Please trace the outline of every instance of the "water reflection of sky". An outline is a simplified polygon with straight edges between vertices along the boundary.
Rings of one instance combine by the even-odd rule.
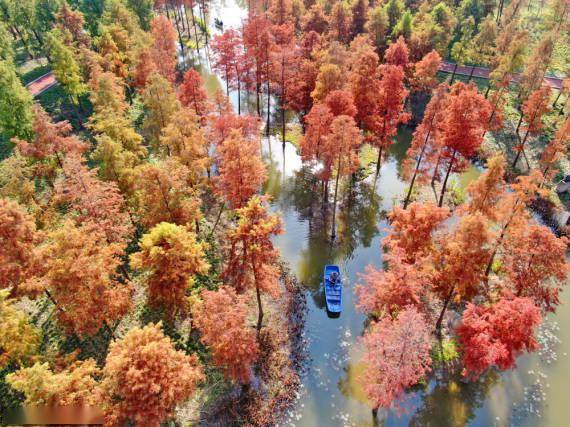
[[[263,141],[263,153],[268,169],[268,179],[264,190],[273,196],[272,208],[282,214],[286,232],[274,240],[284,258],[307,288],[309,307],[305,332],[310,356],[309,371],[304,378],[299,400],[291,412],[287,414],[282,424],[296,426],[373,426],[371,413],[357,378],[362,370],[358,337],[364,329],[365,317],[356,311],[353,288],[368,263],[380,267],[382,263],[381,241],[388,225],[384,217],[407,186],[399,179],[400,165],[411,138],[411,130],[402,129],[384,162],[376,185],[371,175],[351,187],[342,186],[337,222],[338,235],[336,245],[330,246],[330,212],[324,215],[319,202],[320,186],[314,185],[310,168],[302,164],[294,146],[287,143],[284,156],[281,143],[273,138],[271,145]],[[536,355],[520,357],[518,369],[500,374],[492,373],[475,382],[467,383],[458,377],[439,372],[433,374],[426,389],[411,395],[406,413],[390,411],[378,415],[385,426],[510,426],[566,426],[570,417],[568,398],[570,379],[569,358],[570,328],[564,327],[559,331],[552,331],[552,336],[560,336],[561,344],[551,337],[549,346],[559,351],[544,351],[550,357],[556,353],[561,360],[547,365]],[[320,289],[321,274],[325,263],[338,263],[343,271],[345,288],[342,315],[337,319],[328,318],[324,309],[324,297]],[[210,10],[210,20],[217,16],[226,26],[239,27],[245,15],[244,8],[229,0],[225,2],[214,1]],[[207,61],[203,58],[192,65],[202,71],[209,93],[225,88],[225,83],[208,71]],[[481,172],[473,167],[454,179],[462,189]],[[570,324],[570,309],[563,305],[555,318],[562,326]],[[255,103],[242,95],[242,111],[255,111]],[[237,95],[234,91],[229,97],[236,106]],[[272,112],[272,122],[279,121],[278,112]],[[547,406],[540,402],[546,392],[548,397]],[[528,415],[539,412],[541,417]]]

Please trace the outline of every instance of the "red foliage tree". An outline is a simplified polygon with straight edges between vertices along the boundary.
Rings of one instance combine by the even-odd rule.
[[[366,272],[360,276],[362,284],[357,285],[356,292],[358,299],[357,308],[366,313],[372,313],[376,316],[381,318],[387,315],[395,317],[397,313],[407,306],[420,306],[420,296],[424,294],[426,281],[423,272],[415,265],[407,263],[402,250],[385,255],[383,261],[387,262],[388,269],[378,269],[371,265],[366,266]]]
[[[270,54],[273,42],[270,30],[270,21],[263,15],[250,15],[243,28],[243,42],[245,46],[247,54],[253,59],[254,65],[254,88],[256,92],[256,104],[258,116],[261,116],[261,103],[260,96],[263,84],[266,83],[268,94],[268,101],[270,94],[270,87],[269,83],[270,71]]]
[[[488,223],[481,214],[463,216],[458,226],[450,232],[439,236],[439,244],[432,255],[431,260],[433,264],[432,283],[433,290],[443,303],[442,309],[436,324],[436,329],[440,331],[446,310],[450,301],[454,298],[458,300],[471,300],[479,291],[479,287],[485,276],[485,268],[490,255],[489,244],[491,240],[491,233],[488,228]]]
[[[144,89],[150,76],[157,70],[156,66],[154,62],[152,54],[150,49],[143,49],[138,52],[135,62],[135,65],[133,73],[133,86],[139,89]]]
[[[252,366],[257,360],[259,353],[258,345],[253,330],[247,326],[247,316],[248,312],[247,299],[246,295],[237,295],[233,287],[223,286],[216,291],[210,291],[206,290],[202,292],[202,301],[193,309],[194,321],[201,334],[201,341],[212,349],[213,361],[216,366],[223,370],[227,377],[232,380],[247,383],[251,381],[252,373]]]
[[[393,65],[400,66],[406,73],[409,65],[409,50],[403,36],[400,36],[396,42],[391,43],[385,53],[384,58],[386,63]]]
[[[404,209],[408,206],[417,179],[421,185],[426,183],[429,175],[432,171],[438,161],[441,147],[439,135],[439,123],[442,122],[447,100],[448,85],[444,83],[436,88],[425,110],[421,124],[417,127],[414,133],[411,145],[407,152],[407,157],[404,161],[403,166],[403,174],[407,179],[411,174],[410,185],[404,203]]]
[[[357,112],[352,94],[352,93],[346,90],[336,90],[329,93],[323,102],[326,104],[333,116],[338,116],[342,115],[349,116],[354,118]]]
[[[48,113],[39,105],[34,105],[34,117],[32,127],[34,134],[34,138],[29,142],[15,139],[14,141],[23,155],[31,157],[37,160],[47,160],[55,158],[59,166],[63,167],[63,157],[71,153],[82,153],[88,150],[88,145],[71,135],[72,125],[67,121],[63,121],[54,123]]]
[[[330,129],[330,134],[327,139],[327,146],[324,152],[325,157],[333,159],[336,164],[336,177],[334,194],[332,227],[331,236],[333,240],[336,235],[336,226],[335,222],[336,216],[336,207],[340,177],[348,175],[356,171],[359,165],[359,160],[357,151],[362,142],[362,136],[353,118],[345,115],[339,115],[332,121]]]
[[[451,172],[461,172],[467,165],[466,160],[471,158],[479,148],[483,140],[483,134],[488,122],[491,112],[491,105],[477,90],[476,86],[472,83],[468,85],[457,81],[453,86],[449,95],[444,115],[444,119],[441,124],[442,154],[440,158],[439,167],[446,169],[445,175],[439,200],[439,206],[442,206],[449,176]]]
[[[240,53],[239,49],[242,42],[239,33],[233,29],[229,29],[220,35],[215,35],[211,42],[211,46],[213,55],[212,69],[223,76],[226,83],[226,95],[229,96],[230,86],[233,90],[237,85],[237,81],[239,77],[237,62],[240,60]]]
[[[378,89],[376,101],[371,114],[365,118],[364,122],[365,126],[372,134],[370,138],[371,142],[379,149],[377,165],[377,175],[380,170],[382,151],[390,146],[393,142],[391,138],[395,135],[399,124],[405,123],[411,118],[410,114],[404,111],[404,103],[408,93],[404,86],[404,72],[400,66],[392,65],[382,65],[379,70],[381,78],[378,84]]]
[[[551,90],[549,86],[543,86],[532,93],[529,97],[523,104],[522,109],[523,113],[521,119],[524,123],[525,134],[520,143],[516,148],[517,152],[512,167],[514,168],[518,162],[521,153],[524,153],[525,144],[529,135],[537,135],[543,128],[543,116],[551,110],[550,96]],[[519,125],[522,123],[519,120]]]
[[[305,161],[315,161],[322,160],[323,154],[326,150],[326,145],[328,140],[328,136],[330,132],[330,127],[334,117],[328,106],[324,104],[315,104],[305,119],[305,124],[306,130],[301,140],[301,155]],[[330,176],[331,163],[324,164],[323,171],[320,175],[322,180],[328,180]]]
[[[540,310],[535,306],[530,298],[518,297],[512,298],[504,297],[490,307],[469,304],[463,314],[461,323],[457,330],[459,341],[462,347],[464,371],[466,375],[477,378],[490,367],[495,366],[501,369],[510,369],[515,367],[515,361],[518,355],[525,351],[531,352],[539,348],[534,336],[541,319]]]
[[[428,92],[434,88],[438,84],[437,73],[441,65],[442,59],[440,55],[437,51],[433,50],[427,54],[419,61],[413,65],[413,75],[411,81],[413,88],[418,91]]]
[[[242,208],[247,202],[261,187],[266,178],[266,171],[260,153],[259,144],[254,140],[249,138],[245,138],[239,130],[233,129],[218,147],[217,156],[217,160],[219,168],[219,175],[216,179],[216,188],[218,193],[222,195],[230,203],[233,208]]]
[[[298,113],[303,116],[309,112],[313,105],[313,99],[311,95],[315,88],[318,73],[318,69],[315,63],[309,59],[301,59],[296,65],[286,85],[286,91],[285,95],[287,100],[287,106]]]
[[[192,108],[199,117],[204,118],[209,111],[208,95],[205,89],[203,80],[200,74],[195,70],[191,68],[185,73],[183,82],[179,88],[179,99],[183,105]]]
[[[176,405],[185,401],[191,396],[204,376],[197,357],[175,349],[174,343],[161,332],[160,324],[150,324],[141,329],[137,328],[132,329],[120,340],[111,343],[103,372],[104,403],[108,424],[121,425],[130,421],[138,425],[158,425],[173,413]]]
[[[357,109],[356,121],[360,124],[366,124],[367,117],[373,113],[377,100],[377,96],[379,89],[377,75],[377,71],[379,63],[379,58],[373,46],[369,43],[357,45],[355,40],[351,45],[352,50],[358,47],[353,53],[353,62],[350,74],[348,80],[349,86],[354,98],[354,102]]]
[[[230,135],[235,130],[239,131],[244,138],[252,140],[259,137],[259,118],[251,115],[244,115],[238,116],[229,111],[222,111],[220,115],[213,118],[210,129],[212,141],[217,145],[221,145]]]
[[[423,316],[412,307],[401,310],[396,319],[385,317],[380,321],[372,324],[362,339],[365,349],[363,360],[365,365],[364,378],[364,390],[376,409],[380,407],[390,408],[394,401],[402,397],[405,390],[414,385],[430,371],[431,360],[430,356],[431,340],[428,327]]]

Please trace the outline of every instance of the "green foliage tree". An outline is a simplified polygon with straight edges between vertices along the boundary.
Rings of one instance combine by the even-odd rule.
[[[4,60],[0,60],[0,135],[8,139],[14,137],[25,139],[30,138],[32,133],[32,97],[22,84],[16,73],[15,68],[13,63]]]
[[[79,97],[87,92],[87,87],[84,83],[82,78],[81,71],[72,49],[63,43],[64,38],[62,32],[58,29],[54,29],[46,34],[46,39],[47,49],[49,53],[51,65],[56,78],[69,96],[73,104],[79,104]]]

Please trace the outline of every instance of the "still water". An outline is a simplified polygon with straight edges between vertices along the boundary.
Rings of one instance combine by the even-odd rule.
[[[374,426],[375,422],[359,382],[361,349],[358,340],[364,329],[366,318],[355,309],[354,287],[367,265],[383,266],[381,242],[388,226],[386,215],[407,187],[399,177],[400,167],[411,137],[411,130],[403,128],[399,133],[389,153],[385,156],[379,176],[375,183],[372,165],[363,169],[354,184],[344,183],[340,192],[337,216],[337,240],[330,244],[331,211],[323,208],[322,195],[309,166],[303,164],[295,147],[287,142],[284,149],[276,137],[263,138],[262,149],[269,176],[264,190],[273,197],[272,209],[281,213],[286,232],[274,240],[282,256],[306,288],[308,304],[305,333],[309,358],[307,373],[303,376],[301,389],[293,409],[283,417],[282,425],[301,426]],[[570,337],[570,309],[564,304],[556,315],[546,320],[538,338],[544,347],[540,353],[520,358],[518,369],[500,374],[489,373],[476,382],[466,383],[456,374],[440,370],[433,372],[426,387],[407,394],[406,411],[385,411],[380,413],[375,425],[394,426],[570,426],[570,360],[568,356]],[[332,319],[327,316],[320,282],[324,264],[337,263],[341,268],[344,280],[343,311],[340,318]],[[214,2],[210,12],[211,22],[216,17],[222,19],[226,27],[239,27],[245,14],[243,8],[233,1]],[[225,88],[223,81],[209,72],[207,60],[201,60],[201,67],[209,92]],[[462,189],[480,173],[473,167],[463,175],[453,178]],[[242,96],[242,111],[247,111],[249,101]],[[233,92],[230,96],[235,105],[238,97]],[[249,111],[256,111],[250,103]]]

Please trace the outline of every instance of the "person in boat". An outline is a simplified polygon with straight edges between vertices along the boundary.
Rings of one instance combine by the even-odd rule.
[[[328,278],[329,284],[331,286],[335,286],[339,284],[339,276],[337,272],[336,271],[331,273]]]

